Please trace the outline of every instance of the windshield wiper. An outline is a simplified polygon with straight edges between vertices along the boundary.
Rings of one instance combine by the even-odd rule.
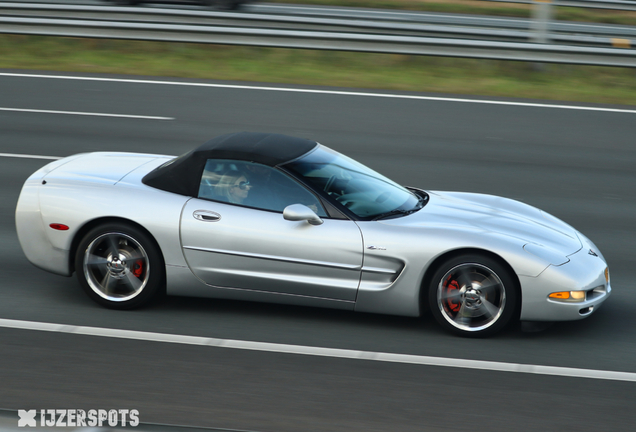
[[[419,197],[417,204],[413,208],[408,210],[402,209],[395,209],[391,211],[381,214],[373,218],[372,221],[374,221],[395,216],[403,216],[411,214],[416,212],[423,208],[427,201],[427,197]]]
[[[403,215],[407,215],[415,212],[419,210],[421,207],[417,207],[409,210],[399,209],[395,209],[391,211],[381,214],[372,219],[372,221],[374,221],[394,216]]]

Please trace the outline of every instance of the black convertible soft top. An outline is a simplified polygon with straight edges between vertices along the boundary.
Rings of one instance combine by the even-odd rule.
[[[166,191],[189,196],[197,196],[203,170],[208,159],[227,159],[254,162],[270,166],[279,165],[299,157],[316,147],[317,143],[313,141],[279,134],[244,132],[240,132],[221,136],[214,138],[197,148],[159,167],[146,175],[141,181],[146,185]]]

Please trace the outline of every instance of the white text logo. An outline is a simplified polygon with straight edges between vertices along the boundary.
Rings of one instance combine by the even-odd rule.
[[[124,426],[128,426],[135,427],[139,425],[139,412],[135,409],[113,409],[109,410],[101,409],[92,409],[87,411],[79,409],[43,409],[39,410],[19,410],[18,414],[19,416],[18,427],[38,427],[38,422],[35,417],[39,414],[39,426],[44,427],[98,427],[107,426],[111,427]]]

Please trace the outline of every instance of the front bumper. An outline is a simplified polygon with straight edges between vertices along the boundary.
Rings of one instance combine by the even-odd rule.
[[[607,265],[601,254],[594,254],[589,251],[599,251],[591,242],[583,241],[583,248],[576,253],[569,256],[569,262],[558,266],[550,265],[538,277],[519,276],[522,289],[522,306],[520,320],[525,321],[565,321],[583,319],[594,313],[609,296],[612,290],[609,279],[606,280],[605,272]],[[549,294],[563,291],[585,291],[585,299],[579,302],[563,301],[549,298]]]

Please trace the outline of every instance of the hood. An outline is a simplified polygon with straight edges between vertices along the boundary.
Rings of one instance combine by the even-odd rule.
[[[576,230],[564,222],[545,212],[529,205],[510,199],[496,196],[470,193],[448,192],[428,192],[430,196],[429,203],[419,211],[408,216],[400,218],[381,220],[382,223],[406,226],[437,226],[450,229],[454,227],[469,228],[491,232],[515,238],[524,243],[530,243],[526,250],[533,254],[533,246],[537,245],[554,250],[563,256],[571,255],[581,249],[582,245]]]
[[[121,180],[122,178],[135,169],[162,156],[149,154],[129,153],[98,152],[79,155],[75,155],[60,161],[65,163],[60,163],[44,176],[45,180],[52,180],[56,179],[69,181],[114,184]]]

